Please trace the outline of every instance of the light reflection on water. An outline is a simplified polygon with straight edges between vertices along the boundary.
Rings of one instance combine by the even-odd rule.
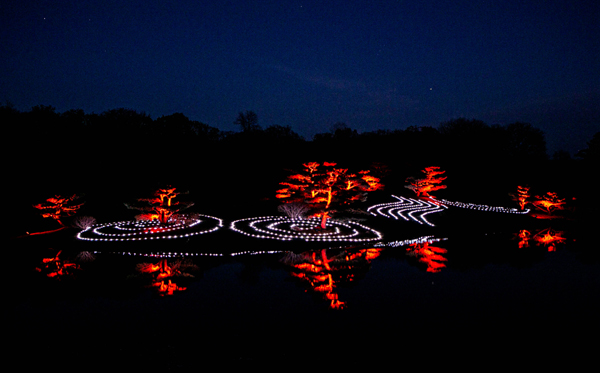
[[[169,251],[141,252],[95,252],[95,260],[79,263],[81,269],[61,279],[44,277],[43,271],[21,287],[31,292],[15,302],[15,322],[31,335],[41,338],[51,335],[73,348],[75,343],[65,335],[57,336],[53,330],[58,324],[69,334],[77,334],[95,348],[108,349],[93,342],[98,336],[115,335],[121,340],[134,340],[154,352],[161,341],[182,333],[195,335],[198,341],[213,340],[208,352],[218,354],[225,347],[245,356],[265,353],[255,339],[266,336],[271,340],[264,348],[299,348],[314,339],[337,343],[384,338],[391,333],[414,342],[460,329],[461,334],[477,334],[487,329],[501,334],[506,328],[546,333],[548,324],[554,328],[580,330],[580,321],[597,313],[598,263],[585,263],[570,248],[576,244],[568,232],[529,226],[528,240],[524,245],[522,229],[500,234],[429,236],[357,247],[319,247],[308,250],[285,251],[286,245],[256,246],[247,250],[230,249],[230,253],[190,252],[182,258],[194,265],[181,272],[191,274],[168,278],[182,290],[162,295],[155,283],[160,271],[141,273],[135,269],[142,263],[172,268],[182,255],[160,255]],[[562,237],[552,242],[533,239],[550,235]],[[128,351],[132,345],[117,341],[118,348]],[[92,335],[85,337],[79,331],[83,324]],[[181,349],[191,348],[186,343],[170,341]],[[426,249],[435,257],[428,261]],[[74,259],[74,252],[63,260]],[[442,265],[432,267],[431,261]]]

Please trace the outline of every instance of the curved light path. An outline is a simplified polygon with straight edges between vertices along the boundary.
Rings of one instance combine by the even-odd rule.
[[[498,207],[479,204],[468,203],[458,202],[449,201],[444,199],[436,200],[445,205],[456,207],[469,209],[482,211],[495,212],[517,214],[526,214],[530,212],[530,209],[523,210],[519,210],[515,208]]]
[[[190,223],[185,224],[179,221],[163,224],[155,220],[149,221],[125,221],[102,224],[95,225],[78,233],[76,237],[81,240],[92,241],[106,241],[111,242],[156,240],[185,238],[212,232],[216,231],[223,226],[223,221],[218,218],[206,215],[196,214],[187,218]]]
[[[410,198],[400,197],[393,195],[391,196],[399,200],[399,202],[395,202],[379,204],[370,207],[366,210],[375,216],[380,215],[389,218],[393,218],[397,220],[401,218],[407,221],[411,220],[421,224],[426,224],[430,226],[435,226],[426,219],[426,215],[443,211],[447,208],[443,205],[423,200],[419,200]]]
[[[373,246],[376,247],[399,247],[406,246],[417,243],[422,243],[426,242],[431,243],[435,242],[444,241],[448,238],[436,238],[433,236],[423,236],[418,238],[399,241],[383,242],[378,243]]]
[[[382,233],[361,224],[354,222],[341,222],[329,219],[326,226],[331,229],[326,232],[318,232],[321,222],[321,218],[303,219],[292,219],[287,217],[273,216],[267,216],[265,217],[256,217],[237,220],[231,223],[230,229],[250,237],[287,241],[296,240],[330,242],[366,242],[378,240],[382,239]]]

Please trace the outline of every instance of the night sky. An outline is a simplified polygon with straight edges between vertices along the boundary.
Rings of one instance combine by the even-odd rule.
[[[337,121],[361,132],[383,129],[403,129],[411,125],[436,127],[442,122],[460,117],[479,119],[490,125],[527,122],[545,131],[549,154],[561,148],[573,153],[582,148],[600,128],[600,2],[595,0],[495,1],[467,0],[439,1],[276,0],[270,1],[175,1],[53,0],[49,1],[7,0],[0,4],[0,100],[26,112],[36,105],[52,105],[60,112],[78,108],[92,114],[123,107],[147,113],[154,119],[177,112],[222,130],[240,130],[233,123],[239,111],[256,111],[261,126],[288,125],[309,140],[316,133],[329,131]]]

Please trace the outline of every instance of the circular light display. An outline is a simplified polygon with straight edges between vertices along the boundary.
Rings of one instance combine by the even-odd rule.
[[[321,222],[321,218],[301,219],[293,219],[285,217],[273,216],[257,217],[237,220],[231,223],[230,229],[245,235],[256,238],[272,239],[286,241],[294,240],[340,242],[365,242],[379,240],[382,238],[382,234],[375,230],[355,222],[341,222],[333,220],[328,220],[326,225],[327,229],[323,231],[320,228]]]
[[[206,215],[194,214],[187,216],[184,223],[181,219],[163,224],[156,220],[146,221],[125,221],[94,225],[78,233],[77,238],[82,240],[93,241],[135,241],[186,238],[215,231],[223,226],[222,220],[218,218]]]

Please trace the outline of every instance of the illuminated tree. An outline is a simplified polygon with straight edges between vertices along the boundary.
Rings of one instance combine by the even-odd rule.
[[[310,210],[308,206],[303,203],[293,202],[291,203],[286,203],[278,206],[278,210],[286,215],[292,219],[299,219],[303,217],[305,213],[306,213]]]
[[[439,171],[439,167],[428,167],[421,171],[426,174],[425,178],[417,179],[413,177],[410,177],[405,180],[410,184],[405,187],[414,191],[417,196],[430,196],[429,193],[435,191],[446,188],[446,186],[441,184],[447,177],[439,177],[446,171]]]
[[[75,204],[74,201],[80,198],[75,194],[70,197],[63,197],[59,195],[47,199],[44,203],[40,203],[32,206],[35,208],[42,211],[42,217],[47,218],[49,217],[55,219],[61,226],[66,227],[60,219],[74,215],[83,204],[84,203]]]
[[[173,199],[183,193],[179,192],[175,192],[176,188],[168,187],[169,188],[159,189],[154,193],[154,198],[144,198],[138,199],[138,201],[147,203],[147,205],[141,206],[136,206],[125,203],[126,207],[130,209],[134,209],[146,212],[138,217],[145,220],[151,220],[158,219],[162,224],[166,224],[175,213],[190,207],[193,205],[193,202],[189,202],[173,201]]]
[[[554,210],[564,210],[565,199],[558,198],[557,193],[549,192],[542,196],[534,196],[538,200],[531,203],[535,206],[535,207],[539,209],[547,212],[551,215]]]
[[[305,163],[302,172],[290,175],[285,182],[279,183],[285,187],[277,191],[276,197],[282,199],[287,203],[304,203],[316,212],[322,219],[321,228],[326,229],[326,221],[332,211],[330,207],[336,204],[348,204],[355,201],[364,201],[368,192],[384,188],[379,178],[369,175],[369,171],[360,171],[356,173],[349,172],[348,169],[336,168],[336,163],[325,162],[321,164],[316,162]]]
[[[529,191],[529,187],[525,187],[519,186],[517,188],[517,193],[513,193],[509,194],[512,198],[514,201],[518,202],[519,206],[520,206],[521,210],[524,210],[527,203],[530,203],[529,198],[530,198]]]

